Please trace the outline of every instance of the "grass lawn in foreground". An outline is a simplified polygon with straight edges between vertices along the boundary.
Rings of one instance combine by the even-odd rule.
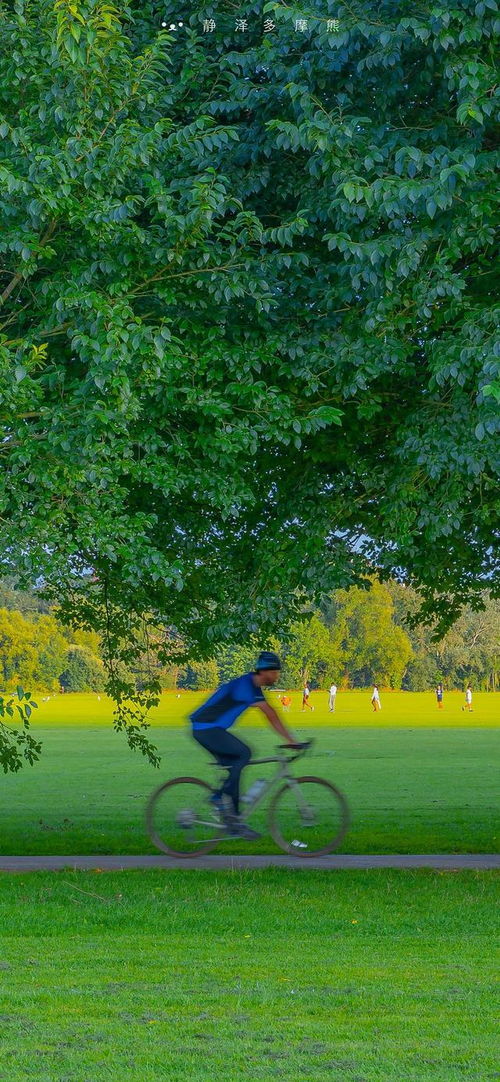
[[[333,1082],[486,1082],[499,1077],[494,1035],[496,962],[494,955],[495,873],[373,872],[319,872],[270,869],[259,872],[130,872],[98,874],[75,872],[0,875],[1,1082],[171,1082],[205,1082],[209,1079]]]

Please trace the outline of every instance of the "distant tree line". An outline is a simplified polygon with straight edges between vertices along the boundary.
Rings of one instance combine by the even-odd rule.
[[[107,679],[101,657],[99,636],[94,632],[73,630],[63,625],[57,618],[57,610],[50,606],[33,591],[20,591],[8,580],[0,580],[0,690],[10,692],[20,684],[28,688],[50,691],[57,690],[61,687],[66,691],[102,690]]]
[[[313,688],[325,688],[334,680],[341,688],[363,688],[374,682],[386,687],[422,691],[441,681],[449,688],[461,688],[470,680],[477,689],[497,690],[500,603],[485,599],[485,609],[477,613],[467,607],[450,631],[438,642],[432,640],[432,628],[412,622],[420,604],[416,592],[391,580],[384,584],[373,582],[371,590],[356,588],[335,591],[321,606],[290,625],[281,638],[265,643],[283,656],[282,687],[298,687],[307,679]],[[106,681],[99,636],[95,632],[70,630],[58,618],[57,609],[41,599],[35,591],[19,591],[10,580],[0,580],[0,690],[11,691],[19,684],[35,689],[75,691],[103,691]],[[252,667],[261,642],[250,641],[242,645],[219,648],[212,659],[166,664],[155,672],[164,688],[207,689]],[[131,674],[140,683],[144,672],[137,670]],[[178,654],[182,655],[182,644],[177,642]]]

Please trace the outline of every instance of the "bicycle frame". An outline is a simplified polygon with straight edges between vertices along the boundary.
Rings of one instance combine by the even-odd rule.
[[[305,754],[309,749],[309,747],[299,750],[293,755],[289,757],[285,756],[276,756],[259,759],[254,759],[250,760],[247,766],[255,766],[270,763],[277,763],[281,764],[271,779],[264,779],[265,785],[257,795],[249,802],[243,801],[245,809],[245,818],[249,817],[255,809],[268,795],[271,789],[280,781],[287,779],[291,785],[296,791],[298,796],[299,802],[304,810],[307,805],[303,798],[299,785],[296,785],[294,777],[289,771],[290,764]],[[220,768],[220,764],[215,763],[216,766]]]

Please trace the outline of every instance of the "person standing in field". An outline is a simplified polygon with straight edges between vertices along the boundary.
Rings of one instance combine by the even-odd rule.
[[[302,706],[302,711],[303,713],[307,707],[313,712],[314,708],[309,702],[310,690],[309,686],[308,681],[306,681],[303,689]]]
[[[439,683],[436,688],[436,697],[438,709],[443,709],[443,687],[442,683]]]
[[[289,711],[291,704],[291,699],[289,695],[284,694],[279,697],[279,700],[284,710]]]
[[[371,701],[373,708],[374,712],[381,711],[381,705],[378,687],[377,685],[374,685],[373,690]]]
[[[329,690],[329,704],[328,704],[330,712],[335,712],[336,699],[337,687],[333,682]]]
[[[462,711],[473,712],[472,701],[472,689],[470,683],[469,683],[466,690],[465,697],[465,703],[462,707]]]

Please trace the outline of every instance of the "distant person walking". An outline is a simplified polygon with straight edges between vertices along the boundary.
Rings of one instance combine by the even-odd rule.
[[[436,697],[438,709],[443,709],[443,687],[442,683],[439,683],[436,688]]]
[[[465,695],[465,703],[462,707],[462,711],[473,712],[472,701],[472,689],[470,684],[468,684]]]
[[[314,711],[314,707],[309,703],[310,689],[307,680],[303,688],[302,707],[302,712],[304,712],[306,708],[311,709],[309,710]]]
[[[335,712],[336,698],[337,691],[337,687],[333,682],[329,690],[329,712]]]
[[[373,690],[371,701],[373,708],[374,712],[381,711],[381,705],[378,687],[377,685],[374,685]]]

